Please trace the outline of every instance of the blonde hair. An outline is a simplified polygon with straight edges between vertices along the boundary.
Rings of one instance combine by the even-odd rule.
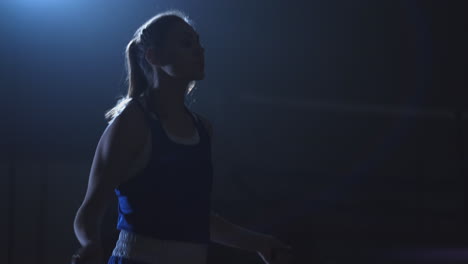
[[[125,108],[130,100],[134,98],[148,95],[150,89],[152,89],[157,81],[157,75],[153,71],[151,66],[144,57],[145,52],[148,47],[161,47],[164,42],[167,33],[172,25],[177,22],[184,22],[191,25],[193,24],[189,17],[179,10],[168,10],[154,16],[148,20],[136,30],[132,39],[127,45],[125,50],[126,58],[125,63],[127,76],[126,80],[128,84],[127,94],[119,97],[116,105],[105,113],[105,117],[108,123],[111,123],[115,117],[119,115]],[[196,82],[192,80],[187,88],[186,95],[190,94],[195,87]]]

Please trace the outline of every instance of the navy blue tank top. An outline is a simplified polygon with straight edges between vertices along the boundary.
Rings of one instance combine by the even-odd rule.
[[[188,145],[177,143],[170,139],[165,132],[159,120],[151,118],[148,110],[138,100],[132,99],[140,105],[150,126],[152,138],[151,154],[148,162],[144,168],[130,179],[120,184],[115,190],[118,200],[118,214],[117,229],[126,230],[158,239],[208,244],[210,240],[210,222],[212,179],[211,143],[208,133],[198,116],[198,120],[190,114],[199,135],[199,142],[194,145]]]

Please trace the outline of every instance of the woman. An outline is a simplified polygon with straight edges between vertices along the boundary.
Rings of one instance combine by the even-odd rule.
[[[213,240],[221,242],[230,240],[226,244],[256,251],[268,263],[281,263],[272,261],[273,248],[283,248],[288,247],[270,236],[248,235],[254,233],[236,233],[230,224],[211,211],[210,202],[212,179],[211,146],[212,124],[205,118],[189,110],[184,103],[185,96],[193,89],[196,80],[204,80],[204,49],[200,44],[198,35],[187,18],[179,11],[168,11],[154,16],[138,29],[126,49],[126,62],[129,84],[127,96],[119,101],[117,105],[106,113],[109,123],[98,144],[92,166],[85,198],[76,215],[74,223],[75,234],[82,246],[72,258],[73,264],[104,263],[99,227],[106,208],[113,192],[117,195],[119,204],[117,227],[120,231],[119,237],[108,263],[131,264],[142,263],[171,264],[182,263],[205,264],[208,243]],[[217,232],[224,229],[230,232]]]

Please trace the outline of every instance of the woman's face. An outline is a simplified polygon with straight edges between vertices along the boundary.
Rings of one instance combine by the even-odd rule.
[[[163,70],[169,75],[177,79],[182,79],[191,81],[194,80],[200,80],[204,79],[204,49],[201,45],[197,32],[187,23],[178,22],[172,26],[172,27],[167,34],[166,42],[163,51],[164,55],[159,66]]]

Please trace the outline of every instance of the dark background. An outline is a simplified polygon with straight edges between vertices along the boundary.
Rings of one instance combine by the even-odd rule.
[[[136,29],[156,13],[173,8],[183,11],[194,21],[206,53],[206,79],[198,82],[189,104],[192,109],[208,118],[214,126],[213,153],[215,172],[213,199],[214,209],[232,222],[253,230],[273,235],[294,246],[295,263],[417,263],[431,260],[443,263],[468,262],[466,197],[466,153],[468,145],[467,38],[467,1],[362,0],[292,1],[278,0],[244,1],[133,1],[115,0],[109,1],[8,0],[0,2],[0,76],[2,99],[0,106],[0,174],[2,181],[0,225],[7,231],[0,238],[0,263],[67,263],[78,244],[73,231],[73,218],[84,197],[92,160],[97,143],[107,124],[103,116],[125,92],[124,49]],[[260,258],[253,253],[212,244],[209,263],[261,263]],[[115,200],[102,227],[110,250],[115,245]]]

